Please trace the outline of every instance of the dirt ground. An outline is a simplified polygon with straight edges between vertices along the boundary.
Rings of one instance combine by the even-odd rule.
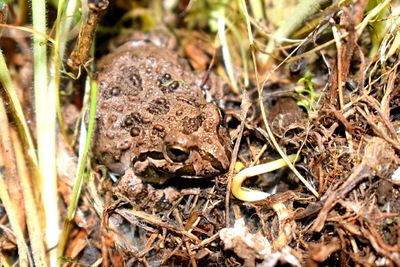
[[[68,43],[61,73],[60,105],[63,122],[57,126],[57,169],[60,218],[65,239],[58,260],[64,266],[400,266],[400,102],[398,8],[397,1],[348,1],[321,4],[315,11],[296,21],[301,11],[291,4],[278,21],[272,21],[274,1],[259,1],[268,12],[259,18],[249,1],[123,1],[100,1],[96,6],[91,5],[79,34],[78,26],[71,31],[74,38]],[[168,48],[187,60],[192,71],[205,79],[213,76],[219,83],[205,98],[220,108],[230,140],[230,165],[224,174],[205,179],[171,178],[163,184],[129,180],[135,187],[134,197],[129,196],[116,190],[120,175],[113,175],[103,164],[102,160],[89,149],[88,163],[73,216],[68,220],[68,208],[74,201],[79,149],[84,145],[79,124],[90,125],[86,78],[96,79],[99,59],[130,39],[152,39],[153,34],[167,36]],[[30,35],[16,27],[28,27],[29,21],[21,24],[10,5],[8,15],[0,20],[11,28],[4,27],[0,43],[36,146],[34,95],[32,91],[33,65]],[[1,93],[6,113],[0,112],[2,139],[0,154],[0,171],[6,182],[9,195],[16,201],[20,187],[9,181],[19,161],[17,148],[20,141],[11,102],[3,84]],[[0,263],[18,264],[19,249],[4,200],[0,201]],[[246,178],[237,188],[246,192],[243,198],[234,186],[240,169],[259,165],[280,159],[282,154],[298,154],[298,159],[293,165]],[[20,218],[29,254],[37,264],[32,238],[27,232],[26,220],[22,214]],[[57,12],[55,6],[49,5],[48,28],[54,25]],[[265,199],[252,199],[261,190],[269,193]],[[293,29],[285,33],[280,26],[294,24]],[[284,39],[270,43],[274,33]],[[33,168],[27,168],[28,176],[34,177]],[[12,142],[7,141],[4,130],[10,133]],[[35,179],[29,183],[35,192]],[[11,158],[9,150],[16,150]]]

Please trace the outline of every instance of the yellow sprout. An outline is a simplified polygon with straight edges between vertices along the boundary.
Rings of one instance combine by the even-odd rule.
[[[242,170],[234,176],[232,183],[232,187],[231,189],[232,193],[236,198],[241,200],[250,202],[257,201],[264,199],[271,195],[269,193],[257,190],[254,190],[246,188],[242,188],[242,184],[245,179],[258,175],[274,171],[283,167],[287,166],[287,163],[282,158],[277,160],[263,164],[247,168]],[[288,159],[293,163],[295,162],[300,158],[296,154],[288,155]],[[234,169],[239,169],[243,167],[243,163],[237,163]]]

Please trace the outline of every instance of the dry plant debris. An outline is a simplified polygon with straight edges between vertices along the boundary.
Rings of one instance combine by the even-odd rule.
[[[274,31],[280,23],[268,20],[259,8],[273,8],[274,1],[210,1],[111,1],[102,13],[91,11],[92,18],[98,25],[93,58],[94,62],[128,35],[145,36],[148,31],[174,36],[171,46],[181,55],[189,59],[193,71],[206,73],[205,78],[216,75],[221,78],[221,90],[207,90],[206,98],[219,106],[225,115],[227,129],[234,144],[230,172],[211,180],[173,179],[161,185],[144,182],[139,178],[130,180],[133,197],[128,197],[114,188],[119,178],[93,160],[84,173],[79,199],[73,199],[73,189],[80,147],[84,145],[84,139],[79,137],[81,130],[90,119],[85,113],[88,103],[84,96],[85,76],[95,78],[97,73],[90,66],[89,49],[96,25],[84,24],[82,34],[86,30],[91,33],[78,41],[85,43],[74,66],[83,65],[88,72],[76,79],[62,67],[61,97],[63,121],[58,138],[57,156],[59,205],[63,220],[70,205],[77,204],[71,221],[64,224],[65,246],[60,248],[59,263],[63,266],[383,266],[400,266],[400,127],[399,22],[400,6],[398,1],[318,1],[310,14],[302,12],[301,21],[284,22],[290,26],[290,32],[278,31],[282,36],[274,36]],[[49,264],[48,251],[41,230],[44,223],[44,213],[31,154],[26,155],[28,146],[27,132],[21,126],[20,106],[33,134],[36,130],[34,96],[31,92],[33,73],[29,21],[22,15],[25,7],[12,3],[0,6],[0,45],[15,91],[8,82],[6,72],[1,71],[0,106],[0,266],[45,266]],[[242,186],[268,192],[269,197],[253,202],[243,202],[231,196],[231,182],[236,173],[234,166],[240,164],[246,167],[256,166],[281,158],[276,151],[277,144],[286,155],[298,154],[300,159],[295,166],[305,183],[287,169],[281,169],[246,180]],[[56,6],[49,5],[49,17],[56,16]],[[71,31],[71,37],[78,37],[77,28]],[[313,194],[306,186],[311,186],[318,194]],[[73,51],[72,45],[66,47],[69,54]],[[69,143],[61,134],[68,135]],[[55,21],[49,21],[49,30]]]

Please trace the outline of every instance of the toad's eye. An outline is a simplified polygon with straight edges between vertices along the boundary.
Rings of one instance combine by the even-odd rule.
[[[187,149],[179,146],[167,144],[168,145],[165,145],[164,153],[167,159],[168,159],[175,163],[181,163],[185,161],[189,158],[191,153],[190,150]]]

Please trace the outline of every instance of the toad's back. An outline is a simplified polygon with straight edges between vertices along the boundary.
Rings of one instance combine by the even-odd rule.
[[[99,65],[98,80],[99,90],[97,108],[97,126],[94,141],[94,150],[96,157],[112,171],[122,175],[128,168],[134,168],[135,173],[140,175],[150,168],[170,176],[176,175],[192,177],[206,177],[222,173],[229,165],[229,140],[226,130],[221,127],[221,117],[217,107],[205,101],[201,93],[200,80],[193,73],[186,62],[170,49],[159,47],[151,43],[142,41],[127,43],[102,59]]]

